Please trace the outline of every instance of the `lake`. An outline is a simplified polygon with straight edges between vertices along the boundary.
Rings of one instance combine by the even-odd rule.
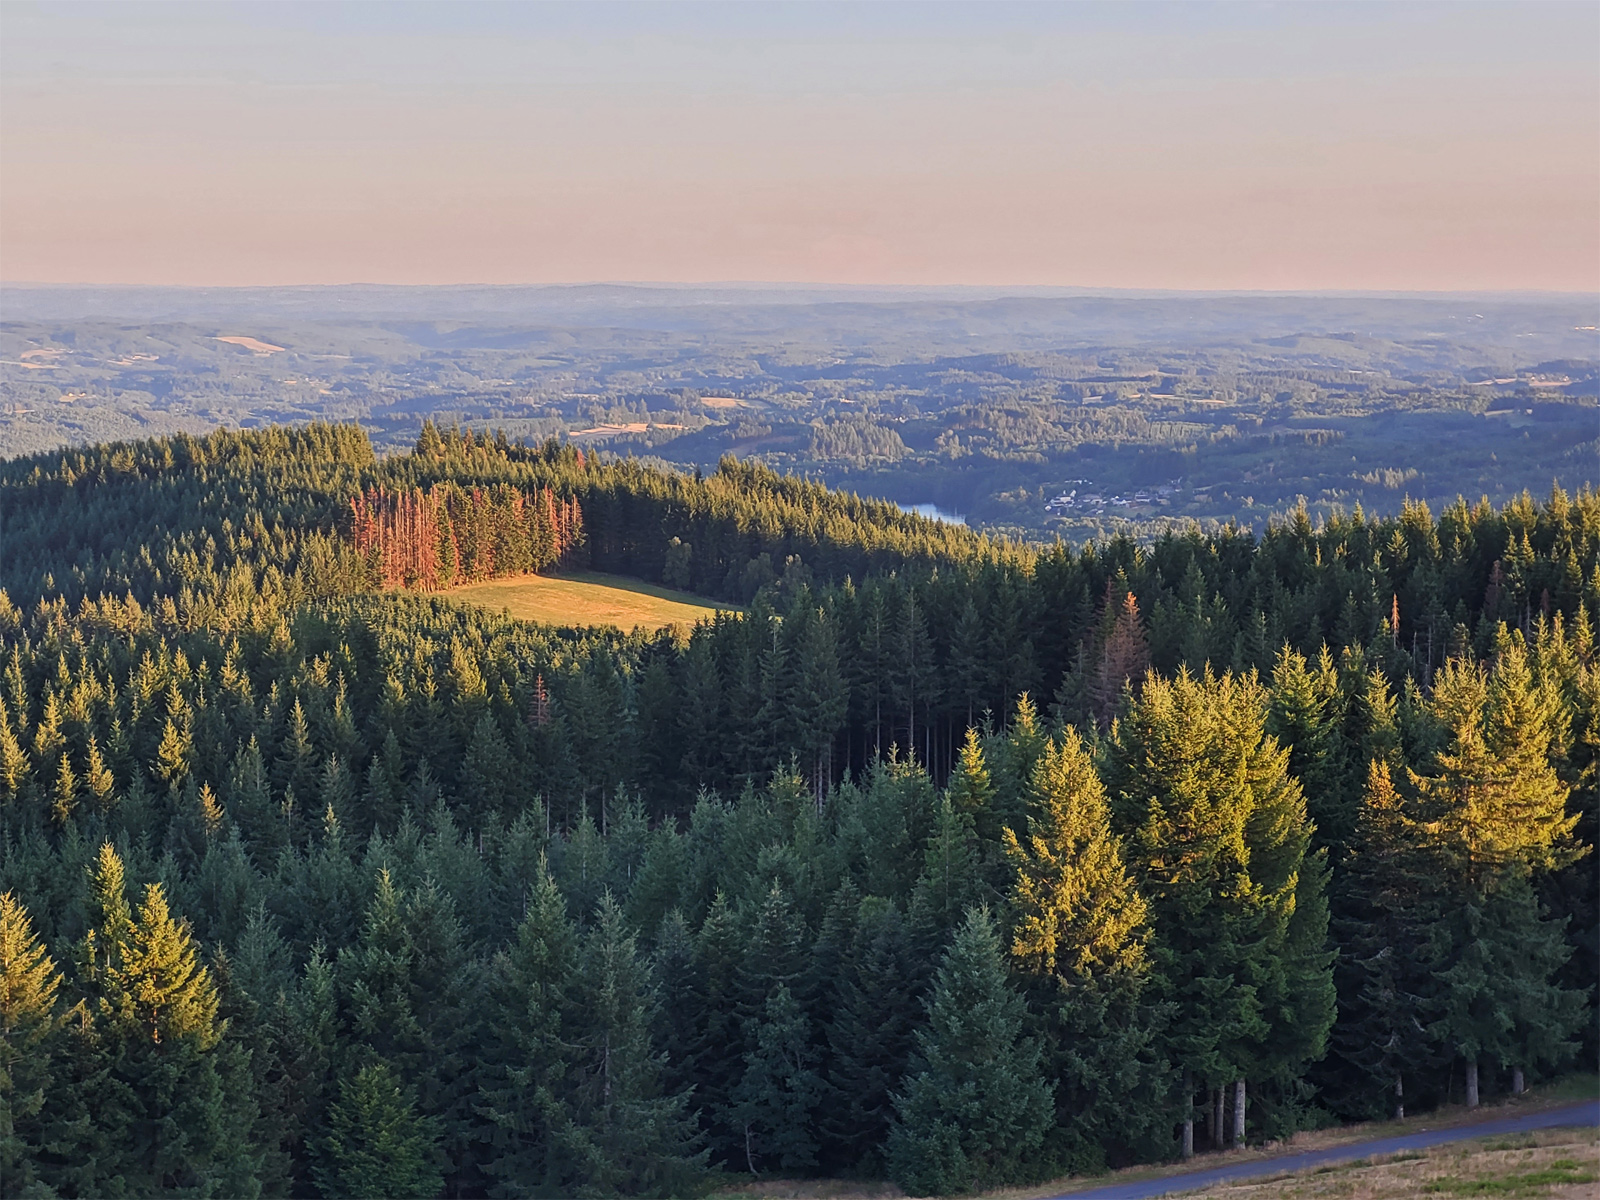
[[[930,503],[907,504],[899,502],[894,502],[904,512],[921,516],[930,519],[956,525],[966,525],[964,516],[944,511],[934,504]]]

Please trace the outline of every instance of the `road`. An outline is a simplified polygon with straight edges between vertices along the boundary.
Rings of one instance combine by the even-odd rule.
[[[1600,1125],[1600,1099],[1520,1116],[1508,1117],[1434,1130],[1420,1129],[1415,1133],[1209,1168],[1161,1178],[1094,1186],[1059,1194],[1061,1200],[1144,1200],[1222,1183],[1304,1170],[1326,1164],[1406,1151],[1421,1150],[1451,1142],[1558,1127]]]

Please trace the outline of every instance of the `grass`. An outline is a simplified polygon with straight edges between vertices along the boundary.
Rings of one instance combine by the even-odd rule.
[[[442,593],[449,598],[494,611],[504,610],[513,618],[566,627],[613,626],[625,630],[641,627],[653,631],[672,625],[690,626],[721,611],[739,611],[732,606],[713,604],[692,595],[614,575],[586,572],[559,576],[523,576],[461,586]]]
[[[1396,1200],[1414,1196],[1534,1198],[1574,1198],[1600,1195],[1593,1186],[1600,1150],[1594,1130],[1556,1129],[1487,1138],[1321,1166],[1293,1175],[1287,1173],[1185,1194],[1215,1200]],[[1202,1154],[1190,1163],[1147,1164],[1093,1177],[1067,1177],[1029,1188],[1009,1188],[985,1194],[989,1200],[1035,1200],[1111,1184],[1167,1177],[1227,1164],[1247,1162],[1429,1130],[1445,1129],[1553,1108],[1595,1097],[1600,1091],[1600,1077],[1578,1073],[1471,1110],[1458,1105],[1415,1115],[1407,1120],[1348,1125],[1298,1133],[1288,1140],[1251,1146],[1242,1151]],[[713,1191],[711,1200],[885,1200],[903,1195],[892,1183],[772,1178],[753,1180],[733,1178]]]
[[[1220,1185],[1181,1194],[1194,1200],[1407,1200],[1412,1197],[1486,1197],[1507,1200],[1538,1200],[1596,1195],[1593,1186],[1600,1178],[1600,1142],[1594,1129],[1555,1129],[1533,1132],[1513,1142],[1502,1139],[1484,1139],[1441,1146],[1420,1153],[1410,1152],[1330,1165],[1303,1172]]]

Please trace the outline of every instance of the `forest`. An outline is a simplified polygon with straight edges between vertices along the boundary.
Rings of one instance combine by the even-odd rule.
[[[188,434],[47,452],[0,463],[0,1182],[8,1195],[449,1196],[693,1195],[750,1176],[890,1178],[911,1194],[967,1193],[1280,1137],[1297,1129],[1481,1102],[1596,1061],[1600,497],[1592,491],[1312,516],[1302,504],[1258,531],[1234,524],[1069,545],[997,539],[737,459],[681,470],[427,422],[409,451],[380,456],[361,427],[327,424]],[[594,569],[683,588],[745,609],[656,634],[524,624],[437,595],[451,583],[547,569]]]

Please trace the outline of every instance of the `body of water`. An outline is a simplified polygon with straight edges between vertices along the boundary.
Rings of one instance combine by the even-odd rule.
[[[908,504],[899,502],[895,502],[903,512],[914,514],[930,519],[956,525],[966,525],[964,516],[942,510],[936,505],[931,503]]]

